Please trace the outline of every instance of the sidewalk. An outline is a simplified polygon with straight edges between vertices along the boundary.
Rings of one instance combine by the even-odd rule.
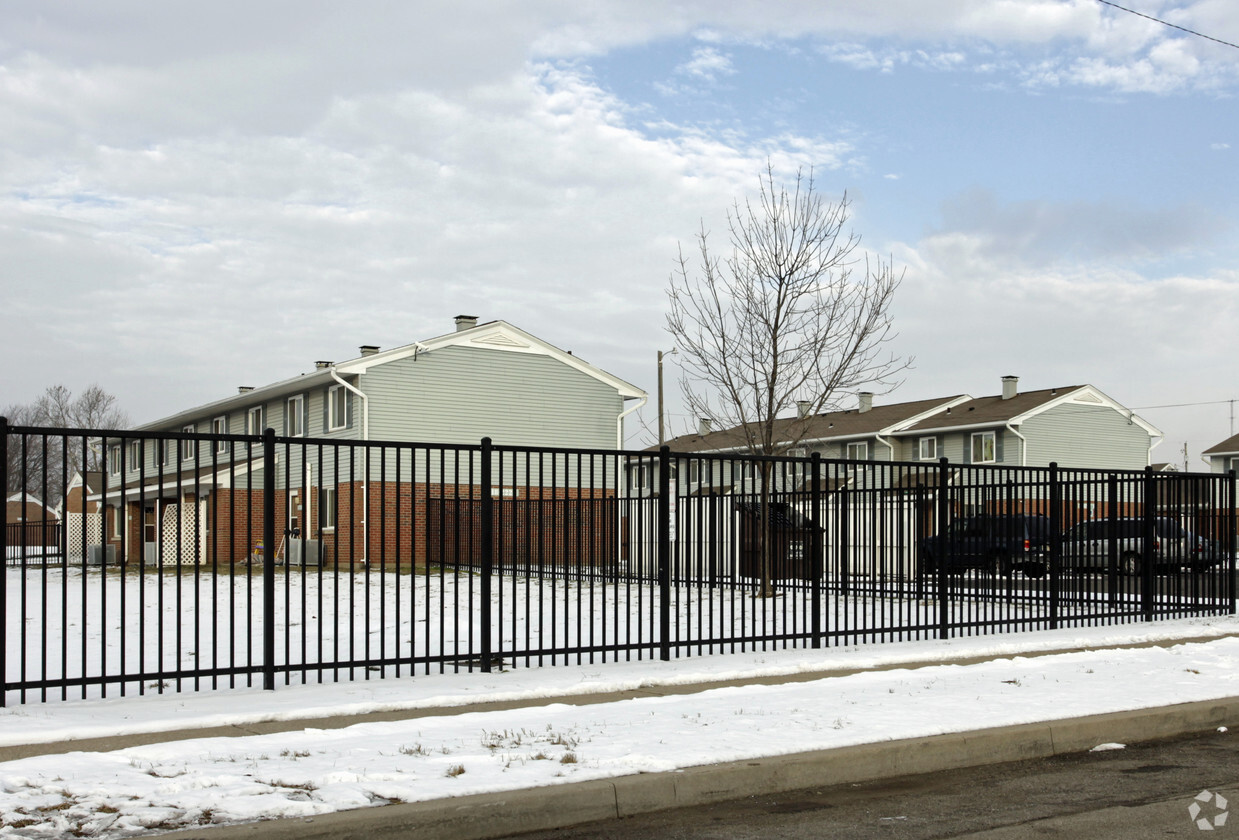
[[[29,801],[54,790],[62,800],[49,800],[67,832],[99,810],[125,812],[127,797],[179,812],[181,823],[266,819],[241,825],[186,828],[173,837],[409,836],[483,838],[755,794],[1049,755],[1236,725],[1239,710],[1239,621],[1227,618],[836,649],[706,657],[670,663],[614,663],[280,689],[275,692],[217,692],[26,706],[1,710],[0,759],[0,790],[10,772],[29,784]],[[445,779],[454,765],[469,773]],[[572,764],[551,761],[571,751]]]

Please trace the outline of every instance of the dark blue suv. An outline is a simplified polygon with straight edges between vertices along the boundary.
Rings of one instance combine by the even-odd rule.
[[[1042,578],[1048,569],[1051,532],[1049,518],[1038,514],[983,514],[965,517],[952,521],[944,534],[927,537],[921,541],[921,568],[923,574],[936,574],[940,568],[953,575],[970,570],[977,570],[1009,576],[1016,571],[1022,571],[1027,577]]]

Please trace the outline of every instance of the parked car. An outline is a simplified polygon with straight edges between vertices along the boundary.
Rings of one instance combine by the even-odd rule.
[[[1081,522],[1064,533],[1061,548],[1062,564],[1066,567],[1096,571],[1106,571],[1112,568],[1122,574],[1135,575],[1141,572],[1144,558],[1145,523],[1142,517],[1124,517],[1114,519],[1102,518]],[[1214,545],[1184,528],[1173,518],[1159,517],[1153,520],[1154,542],[1152,549],[1152,560],[1155,569],[1166,570],[1188,567],[1199,569],[1221,562],[1223,558]]]
[[[988,514],[965,517],[951,522],[946,532],[923,539],[921,543],[922,572],[933,575],[941,568],[953,574],[969,570],[980,570],[1003,575],[1019,571],[1030,577],[1042,577],[1047,571],[1051,532],[1049,518],[1038,514]]]

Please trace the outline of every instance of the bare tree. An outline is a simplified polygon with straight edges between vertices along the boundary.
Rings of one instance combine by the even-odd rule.
[[[103,443],[100,437],[85,434],[66,440],[56,435],[42,434],[10,438],[8,449],[8,492],[23,490],[38,496],[47,504],[57,504],[63,495],[65,483],[74,473],[99,470],[103,460]],[[103,430],[126,428],[130,423],[127,414],[118,407],[116,397],[96,385],[91,385],[75,397],[63,384],[50,387],[30,406],[12,405],[5,412],[10,424],[64,429]]]
[[[813,174],[798,171],[789,187],[776,182],[773,166],[767,163],[756,198],[735,203],[728,213],[729,248],[720,256],[712,250],[704,223],[698,236],[696,265],[681,250],[670,283],[667,328],[682,356],[681,386],[685,403],[694,415],[733,429],[748,452],[767,456],[784,454],[801,444],[813,414],[838,408],[840,398],[864,386],[866,390],[893,386],[892,378],[910,363],[885,351],[894,336],[889,308],[903,276],[889,261],[859,255],[860,237],[845,228],[850,216],[847,195],[832,203],[816,192]],[[761,462],[762,593],[770,592],[769,542],[770,464]]]

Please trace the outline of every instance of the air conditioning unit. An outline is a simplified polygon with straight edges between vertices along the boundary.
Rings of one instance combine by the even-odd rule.
[[[116,547],[113,543],[106,545],[88,545],[87,565],[94,566],[112,566],[116,565]]]

